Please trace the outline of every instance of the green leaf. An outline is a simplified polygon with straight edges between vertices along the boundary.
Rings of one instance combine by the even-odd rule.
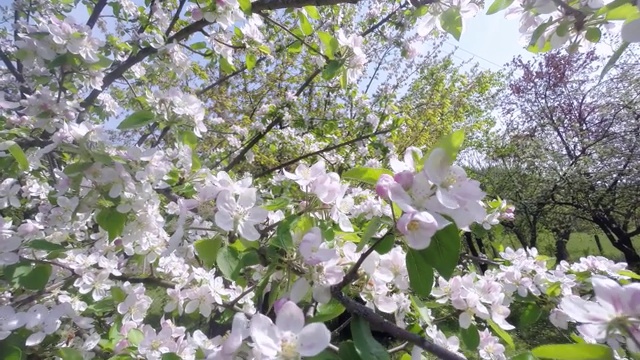
[[[460,331],[461,337],[466,348],[472,351],[476,350],[480,342],[479,332],[475,324],[472,324],[466,329],[461,328]]]
[[[460,13],[460,9],[455,7],[451,7],[443,12],[440,17],[440,23],[443,29],[448,33],[452,35],[455,39],[459,41],[462,31],[462,18]]]
[[[412,305],[425,323],[430,324],[431,324],[432,320],[431,316],[430,315],[429,309],[433,307],[429,306],[428,306],[418,298],[412,295],[410,295],[410,300],[411,298]]]
[[[497,325],[493,320],[490,319],[486,321],[490,326],[494,333],[496,333],[511,349],[515,349],[515,345],[513,340],[510,334],[509,334]]]
[[[621,270],[617,272],[619,275],[629,277],[638,280],[640,280],[640,275],[630,270]]]
[[[300,11],[298,11],[298,15],[300,22],[300,27],[304,35],[308,36],[312,34],[314,30],[313,31],[313,26],[312,26],[304,12]]]
[[[81,174],[93,165],[93,163],[89,162],[75,162],[77,163],[68,164],[63,171],[63,173],[71,177]]]
[[[537,358],[530,352],[525,352],[511,358],[510,360],[536,360]]]
[[[25,153],[17,143],[15,143],[10,146],[9,146],[8,150],[10,153],[14,158],[18,164],[20,170],[25,171],[29,169],[29,163]]]
[[[282,249],[287,250],[293,248],[293,239],[291,233],[291,226],[294,221],[298,219],[298,216],[294,215],[290,215],[280,222],[276,230],[276,236],[271,239],[270,243]]]
[[[373,338],[369,325],[367,321],[358,316],[353,316],[350,327],[356,351],[361,359],[372,360],[386,360],[390,359],[388,352],[387,354],[386,348]]]
[[[356,251],[361,251],[365,245],[369,244],[370,241],[373,235],[375,235],[378,231],[382,222],[380,217],[373,217],[367,224],[363,232],[362,237],[360,241],[357,245]]]
[[[546,295],[553,297],[557,297],[560,296],[561,292],[561,284],[560,282],[556,282],[547,287],[546,291]]]
[[[328,303],[324,304],[318,304],[316,314],[308,322],[326,322],[335,318],[342,314],[345,310],[344,306],[335,299],[331,299]]]
[[[627,48],[628,47],[630,43],[626,42],[623,42],[621,46],[616,50],[607,63],[604,67],[600,75],[600,79],[603,79],[606,74],[612,69],[617,61]]]
[[[263,53],[263,54],[268,55],[271,53],[271,49],[266,45],[263,44],[263,45],[258,46],[258,50]]]
[[[378,254],[383,255],[391,251],[392,250],[395,243],[395,236],[392,234],[388,234],[383,237],[383,238],[377,245],[374,250],[374,252],[375,250]]]
[[[629,2],[626,3],[611,9],[605,12],[605,20],[626,20],[631,18],[635,16],[639,11],[638,7],[637,7]]]
[[[359,360],[361,359],[356,349],[355,344],[351,341],[345,341],[339,345],[338,356],[339,354],[340,359],[345,360]]]
[[[606,6],[600,8],[596,13],[597,16],[603,15],[619,7],[623,6],[627,4],[632,3],[632,0],[614,0],[606,5]]]
[[[459,152],[464,142],[465,136],[464,130],[457,130],[450,134],[439,139],[434,148],[442,148],[447,154],[452,161],[456,160]]]
[[[207,48],[207,43],[203,41],[199,41],[201,42],[197,42],[190,45],[190,48],[193,50],[201,50]]]
[[[429,296],[431,292],[434,280],[434,276],[433,269],[416,250],[409,248],[406,257],[406,265],[408,272],[411,289],[418,295],[425,297]]]
[[[82,353],[81,353],[77,350],[73,348],[61,348],[56,352],[58,352],[58,356],[59,356],[64,360],[83,360],[83,358]]]
[[[227,246],[219,249],[216,259],[217,266],[221,271],[226,278],[231,280],[235,280],[238,276],[241,269],[241,261],[240,255],[237,250],[231,247]]]
[[[183,143],[190,147],[194,151],[196,147],[198,142],[198,138],[197,137],[193,131],[188,130],[186,131],[181,132],[180,137]]]
[[[458,263],[461,245],[460,235],[457,228],[454,224],[451,224],[439,231],[432,237],[430,246],[423,250],[417,251],[423,258],[426,262],[438,271],[439,275],[448,280],[452,275]]]
[[[343,360],[336,353],[331,350],[327,349],[326,349],[319,354],[311,357],[306,357],[303,359],[308,360]]]
[[[169,353],[166,353],[162,354],[162,360],[181,360],[182,358],[175,353],[173,352]]]
[[[32,290],[42,290],[46,285],[50,277],[52,270],[52,266],[49,264],[38,264],[33,266],[30,271],[23,275],[19,277],[18,282],[21,286],[27,289]]]
[[[290,200],[284,197],[280,197],[275,199],[274,199],[261,207],[265,209],[265,210],[272,211],[280,210],[285,208],[290,204]]]
[[[233,72],[237,70],[236,69],[235,66],[228,61],[225,57],[221,56],[219,59],[220,68],[224,74],[229,74]]]
[[[22,360],[23,358],[23,354],[21,349],[17,346],[16,346],[9,344],[4,344],[1,340],[0,342],[0,352],[2,355],[2,359],[5,360]]]
[[[144,126],[154,121],[155,115],[154,113],[148,110],[141,110],[131,114],[116,127],[120,130],[126,130],[139,128]]]
[[[330,60],[326,65],[323,70],[322,75],[323,79],[328,80],[330,80],[336,77],[343,64],[342,61],[336,60]]]
[[[127,215],[121,213],[117,211],[115,207],[102,209],[96,216],[96,221],[100,227],[107,231],[109,236],[109,240],[113,240],[117,237],[121,235],[124,229],[127,218]]]
[[[541,317],[542,313],[542,309],[538,305],[534,303],[529,303],[522,313],[519,319],[518,325],[521,327],[527,326],[535,323]]]
[[[251,0],[238,0],[240,7],[244,12],[248,14],[251,13],[251,9],[252,3],[251,5]]]
[[[324,46],[324,54],[331,60],[333,60],[335,52],[339,49],[339,43],[336,38],[327,32],[319,31],[317,34]]]
[[[144,335],[143,332],[137,329],[131,329],[127,334],[127,339],[131,346],[132,345],[137,346],[144,339]]]
[[[382,174],[387,174],[393,176],[393,174],[390,170],[377,168],[358,167],[349,170],[343,173],[341,177],[344,179],[354,180],[372,185],[375,185]]]
[[[250,53],[246,55],[245,62],[246,66],[248,70],[252,70],[255,66],[257,62],[257,60],[256,56]]]
[[[513,2],[515,0],[495,0],[489,8],[486,14],[489,15],[494,14],[509,7]]]
[[[557,345],[545,345],[537,347],[532,350],[531,351],[534,356],[545,359],[570,360],[614,360],[613,350],[609,347],[604,345],[590,344],[559,344]]]
[[[590,41],[591,42],[596,43],[600,41],[601,37],[601,31],[599,28],[595,27],[590,27],[592,28],[588,28],[585,35],[586,39]]]
[[[540,36],[542,36],[547,28],[553,24],[552,20],[550,18],[550,20],[540,25],[533,31],[532,36],[529,43],[529,47],[537,46],[536,45]]]
[[[219,237],[212,239],[202,239],[198,240],[194,243],[194,247],[197,254],[207,268],[211,269],[216,262],[216,259],[218,252],[222,245],[222,239]]]
[[[54,243],[41,239],[35,239],[26,244],[30,248],[38,250],[52,251],[61,250],[65,249],[65,247],[59,244]]]
[[[317,8],[314,6],[304,6],[303,8],[309,16],[310,17],[315,20],[320,20],[320,15],[318,12]]]

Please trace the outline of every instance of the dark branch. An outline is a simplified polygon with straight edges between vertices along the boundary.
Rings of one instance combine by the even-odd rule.
[[[179,18],[183,8],[186,1],[187,0],[180,0],[180,2],[178,8],[167,29],[165,33],[166,37],[170,35],[175,25]]]
[[[254,13],[266,10],[273,10],[289,8],[300,8],[306,6],[327,6],[343,4],[357,4],[360,0],[259,0],[252,3],[251,11]]]
[[[5,65],[9,71],[15,78],[18,82],[22,83],[26,83],[24,78],[18,71],[4,51],[0,48],[0,57]]]
[[[88,20],[86,24],[89,28],[93,28],[95,25],[100,15],[107,3],[107,1],[105,0],[98,0],[98,1],[95,5],[89,19]]]
[[[441,346],[437,345],[422,337],[399,327],[385,319],[366,306],[357,302],[343,294],[339,288],[332,287],[331,291],[333,297],[341,303],[350,314],[359,316],[381,331],[398,340],[406,341],[420,347],[426,351],[434,355],[443,360],[463,360],[463,358]]]
[[[354,139],[338,144],[326,147],[317,151],[303,155],[294,159],[278,165],[263,172],[255,176],[255,178],[259,178],[267,175],[273,172],[284,168],[288,166],[296,163],[307,158],[340,148],[341,147],[346,146],[371,137],[387,133],[391,131],[391,129],[388,129],[375,132],[370,134],[364,135]]]

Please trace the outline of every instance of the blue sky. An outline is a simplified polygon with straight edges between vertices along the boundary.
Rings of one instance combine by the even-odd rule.
[[[462,59],[477,62],[481,67],[491,70],[498,70],[505,64],[511,61],[514,56],[521,55],[525,59],[529,59],[533,58],[534,54],[530,53],[519,44],[519,24],[518,20],[508,20],[504,18],[504,12],[491,15],[486,15],[486,9],[483,9],[476,17],[466,20],[464,31],[459,42],[451,36],[445,45],[445,50],[453,50],[455,46],[459,47],[453,59],[461,63]],[[487,8],[491,2],[487,2]]]

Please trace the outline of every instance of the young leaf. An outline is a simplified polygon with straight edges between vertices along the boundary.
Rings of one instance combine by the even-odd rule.
[[[216,259],[216,263],[218,267],[227,279],[235,280],[239,274],[241,267],[240,255],[237,250],[231,247],[227,246],[228,247],[223,247],[218,251]]]
[[[433,269],[416,250],[408,249],[406,257],[406,263],[411,289],[418,295],[424,297],[428,297],[431,292],[434,280],[434,276]]]
[[[596,344],[560,344],[556,345],[545,345],[534,348],[531,352],[534,356],[544,359],[571,360],[613,360],[614,358],[613,350],[608,346]]]
[[[143,332],[137,329],[131,329],[127,334],[127,339],[130,345],[138,346],[137,345],[144,339],[144,335]]]
[[[31,290],[42,290],[46,285],[50,277],[52,270],[52,266],[49,264],[36,264],[30,271],[23,275],[19,277],[18,283],[25,288]]]
[[[28,242],[26,246],[33,249],[49,251],[61,250],[65,249],[65,247],[59,244],[54,243],[41,239],[37,239],[29,242]]]
[[[370,241],[373,235],[378,232],[378,228],[379,229],[382,222],[380,217],[373,217],[367,224],[365,228],[361,239],[357,246],[356,251],[361,251],[365,245],[369,244]]]
[[[361,359],[357,351],[353,342],[351,341],[342,342],[339,346],[338,354],[340,358],[340,359],[344,360],[348,359],[349,360],[359,360]]]
[[[395,243],[395,236],[392,234],[388,234],[383,237],[383,239],[377,245],[374,250],[374,252],[375,250],[378,254],[383,255],[391,251],[392,250]]]
[[[20,146],[16,143],[15,143],[10,146],[9,146],[8,150],[17,162],[20,169],[21,170],[25,171],[29,169],[29,163],[27,158],[24,152]]]
[[[251,0],[239,0],[238,2],[240,6],[240,7],[243,11],[244,12],[248,14],[251,13],[251,6],[252,8]]]
[[[221,238],[217,237],[213,239],[202,239],[198,240],[194,243],[194,247],[198,256],[202,261],[204,265],[208,268],[212,268],[215,263],[218,252],[221,247],[222,243]]]
[[[489,15],[494,14],[509,7],[513,2],[515,0],[495,0],[489,8],[486,14]]]
[[[526,353],[522,353],[516,356],[511,358],[510,360],[537,360],[537,358],[530,352],[524,352]]]
[[[448,280],[453,274],[454,270],[458,263],[461,245],[460,235],[457,228],[453,223],[440,230],[432,237],[430,245],[426,249],[418,251],[425,261],[438,271],[439,275]]]
[[[617,61],[624,52],[629,45],[631,43],[625,42],[623,42],[621,46],[616,50],[607,63],[604,67],[600,75],[600,79],[603,79],[606,74],[612,69]]]
[[[493,320],[489,319],[487,321],[494,333],[496,333],[511,349],[515,349],[515,345],[513,340],[510,334],[509,334],[497,325]]]
[[[299,10],[298,15],[298,16],[300,20],[300,27],[304,35],[308,36],[312,34],[313,32],[313,26],[312,26],[304,12],[300,11]]]
[[[342,314],[345,310],[344,306],[334,299],[330,299],[332,300],[325,304],[318,304],[317,309],[315,316],[310,319],[309,322],[326,322],[335,318]]]
[[[315,20],[320,20],[320,16],[316,7],[314,6],[304,6],[303,9],[305,10],[309,17],[310,17]]]
[[[380,176],[383,174],[394,175],[391,171],[386,169],[372,168],[362,167],[358,167],[347,171],[342,174],[342,178],[345,179],[353,180],[365,183],[372,185],[376,184]]]
[[[440,17],[440,22],[443,29],[448,33],[452,35],[455,39],[459,41],[462,31],[462,19],[459,8],[451,7],[443,12]]]
[[[542,314],[542,309],[538,305],[534,303],[529,303],[522,313],[519,319],[518,325],[521,327],[527,326],[535,323],[539,319]]]
[[[141,110],[131,114],[116,127],[120,130],[127,130],[139,128],[144,126],[152,122],[155,117],[154,113],[148,110]]]
[[[367,321],[358,316],[353,316],[350,327],[356,351],[360,358],[370,360],[389,360],[390,358],[386,350],[386,348],[373,338],[369,325]]]
[[[73,348],[65,347],[67,348],[62,348],[58,349],[58,356],[63,360],[83,360],[83,357],[81,353],[77,350]]]
[[[322,75],[323,79],[328,80],[330,80],[334,78],[338,73],[342,66],[342,62],[337,60],[332,60],[328,62],[323,70]]]
[[[460,328],[461,337],[466,348],[472,351],[476,350],[480,342],[479,332],[475,324],[471,324],[467,329]]]
[[[100,227],[107,231],[109,236],[109,240],[113,240],[117,237],[121,235],[124,229],[127,218],[127,215],[119,212],[115,208],[107,208],[100,211],[96,216],[96,221]]]
[[[245,60],[246,66],[248,70],[252,70],[255,66],[257,62],[257,60],[256,56],[250,53],[248,55],[247,53]]]

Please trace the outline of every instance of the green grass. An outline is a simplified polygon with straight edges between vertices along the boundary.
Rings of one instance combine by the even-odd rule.
[[[587,232],[577,232],[571,234],[569,242],[567,244],[567,248],[569,255],[571,261],[577,261],[579,258],[590,255],[603,256],[615,261],[624,261],[624,257],[622,253],[614,247],[606,236],[601,232],[585,233]],[[555,238],[551,232],[541,231],[538,236],[537,248],[540,253],[549,256],[555,257]],[[513,234],[503,234],[501,243],[506,247],[509,246],[513,248],[520,248],[521,246]],[[601,254],[594,239],[596,233],[599,237],[604,252]],[[636,250],[640,251],[640,236],[633,238],[633,243]]]

